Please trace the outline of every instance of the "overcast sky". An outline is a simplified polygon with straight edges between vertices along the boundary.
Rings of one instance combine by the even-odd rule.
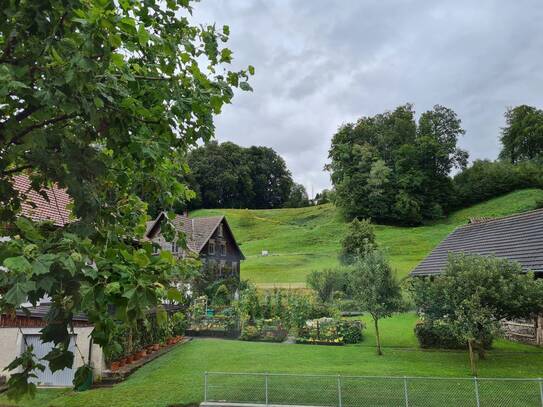
[[[459,144],[470,152],[470,158],[496,158],[500,148],[498,139],[506,107],[527,104],[543,107],[543,5],[542,1],[453,1],[279,0],[205,0],[195,4],[194,21],[228,24],[232,32],[229,46],[234,52],[234,69],[252,64],[257,69],[252,81],[254,92],[237,94],[233,101],[216,120],[218,141],[232,141],[243,146],[258,145],[270,146],[284,157],[296,180],[315,192],[330,185],[328,173],[323,171],[331,139],[338,126],[364,115],[374,115],[407,102],[413,103],[418,114],[439,103],[455,110],[462,120],[466,134]]]

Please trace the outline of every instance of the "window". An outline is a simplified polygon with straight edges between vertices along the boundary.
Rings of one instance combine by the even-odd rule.
[[[220,252],[221,256],[226,256],[227,252],[226,254],[226,245],[225,243],[221,243],[220,248],[221,249]]]
[[[219,276],[223,276],[225,263],[224,261],[220,261],[219,264]]]
[[[158,254],[160,250],[159,247],[159,245],[157,244],[153,244],[153,254]]]
[[[218,235],[219,237],[223,237],[223,227],[222,222],[219,226],[218,231]]]
[[[232,262],[232,275],[236,275],[238,272],[238,263],[236,262]]]
[[[210,241],[208,245],[208,254],[213,255],[215,254],[215,243],[212,241]]]
[[[175,241],[171,243],[171,249],[172,253],[178,253],[179,248],[176,241]]]

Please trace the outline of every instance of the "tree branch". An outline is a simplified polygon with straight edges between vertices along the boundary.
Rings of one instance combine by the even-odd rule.
[[[6,176],[7,175],[11,175],[22,171],[28,169],[32,168],[32,166],[28,164],[26,165],[25,165],[17,167],[7,170],[2,171],[2,175]]]
[[[78,116],[75,114],[65,114],[55,118],[46,120],[42,122],[32,125],[26,128],[14,136],[10,142],[15,144],[24,136],[32,131],[43,127],[49,125],[64,121],[72,118]]]

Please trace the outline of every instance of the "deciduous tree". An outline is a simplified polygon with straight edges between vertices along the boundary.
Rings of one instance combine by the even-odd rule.
[[[388,317],[401,310],[403,304],[400,287],[394,276],[391,268],[385,257],[380,251],[374,250],[358,260],[352,267],[349,276],[349,282],[348,289],[350,294],[361,310],[369,313],[373,319],[376,335],[376,340],[377,354],[382,356],[381,342],[379,328],[379,320]]]
[[[109,1],[105,0],[46,0],[25,2],[3,2],[0,8],[0,217],[3,235],[11,235],[11,240],[0,243],[0,261],[6,269],[0,273],[0,313],[12,314],[27,299],[34,303],[47,293],[53,302],[40,338],[55,345],[46,357],[53,371],[72,365],[73,356],[68,349],[73,314],[84,311],[94,325],[93,340],[110,353],[120,345],[111,340],[115,323],[133,324],[166,297],[177,299],[180,295],[168,287],[172,278],[181,278],[188,268],[166,253],[154,257],[149,243],[135,244],[144,233],[149,203],[167,209],[193,196],[182,180],[179,168],[184,168],[187,147],[214,136],[213,117],[232,99],[234,87],[249,90],[248,77],[254,70],[234,72],[225,68],[232,59],[232,52],[221,45],[228,40],[229,27],[190,24],[191,7],[188,0]],[[36,225],[22,218],[15,220],[25,198],[13,188],[11,176],[21,173],[28,174],[36,191],[55,183],[66,190],[73,199],[73,223],[62,230]],[[10,394],[32,391],[33,386],[27,383],[32,374],[30,348],[9,367],[21,370],[10,378]],[[172,234],[166,224],[163,232]]]

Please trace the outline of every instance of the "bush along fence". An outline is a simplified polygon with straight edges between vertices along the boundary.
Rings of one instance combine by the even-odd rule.
[[[445,405],[458,406],[491,407],[496,406],[521,407],[543,407],[543,379],[495,378],[447,378],[425,377],[381,377],[359,376],[304,375],[265,373],[205,372],[204,377],[204,402],[241,403],[266,405],[301,405],[351,407],[366,405],[371,406],[440,407]]]

